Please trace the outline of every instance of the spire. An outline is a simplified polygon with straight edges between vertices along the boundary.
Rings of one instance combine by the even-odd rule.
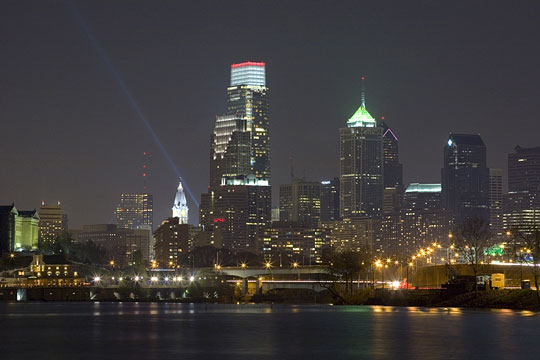
[[[376,121],[369,113],[366,109],[365,96],[365,87],[364,82],[365,78],[363,75],[361,78],[361,105],[353,115],[347,122],[348,127],[376,127]]]
[[[186,198],[181,181],[179,183],[176,194],[172,209],[172,216],[179,218],[179,224],[188,224],[188,214],[189,210],[187,204]]]
[[[365,97],[365,78],[363,75],[361,78],[361,107],[366,108]]]

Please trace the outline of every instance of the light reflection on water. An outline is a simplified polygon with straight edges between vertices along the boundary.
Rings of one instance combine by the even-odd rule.
[[[25,359],[35,357],[55,359],[82,359],[158,359],[178,358],[187,359],[236,359],[245,358],[270,359],[301,359],[311,357],[315,359],[369,358],[374,359],[513,359],[536,359],[535,352],[528,350],[537,347],[537,340],[540,335],[540,315],[530,311],[494,310],[470,310],[455,308],[437,308],[373,306],[353,306],[349,307],[312,305],[299,306],[238,304],[232,305],[157,303],[97,303],[0,303],[0,339],[2,359]]]

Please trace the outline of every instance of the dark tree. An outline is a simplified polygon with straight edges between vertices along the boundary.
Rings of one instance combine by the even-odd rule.
[[[478,296],[478,287],[477,278],[480,266],[483,260],[484,254],[484,250],[490,246],[492,235],[488,222],[482,219],[476,217],[467,219],[462,225],[457,227],[455,233],[455,248],[469,266],[474,276],[474,282],[475,296]]]

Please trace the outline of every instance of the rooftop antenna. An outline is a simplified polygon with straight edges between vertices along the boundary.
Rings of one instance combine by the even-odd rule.
[[[361,76],[361,105],[364,109],[366,108],[365,97],[365,76]]]
[[[144,151],[143,154],[142,174],[143,182],[143,189],[145,193],[147,190],[147,155],[148,155],[146,151]]]
[[[294,158],[292,154],[289,154],[289,160],[290,172],[291,182],[294,178]]]

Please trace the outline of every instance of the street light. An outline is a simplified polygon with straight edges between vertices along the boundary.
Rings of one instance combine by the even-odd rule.
[[[298,269],[299,265],[298,262],[293,262],[292,264],[293,268],[297,270],[298,280],[300,280],[300,275]]]

